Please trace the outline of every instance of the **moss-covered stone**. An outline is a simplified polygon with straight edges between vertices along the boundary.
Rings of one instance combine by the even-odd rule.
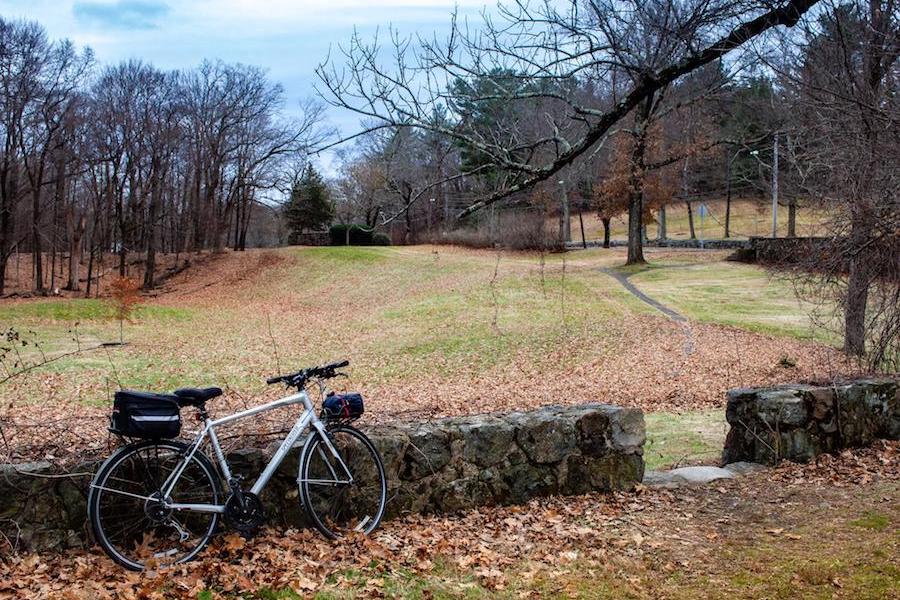
[[[768,463],[784,459],[805,462],[824,452],[837,452],[844,448],[869,445],[878,438],[900,439],[900,382],[896,379],[863,379],[838,385],[818,387],[806,385],[780,386],[775,388],[731,390],[725,415],[732,428],[727,435],[722,462],[750,461]]]

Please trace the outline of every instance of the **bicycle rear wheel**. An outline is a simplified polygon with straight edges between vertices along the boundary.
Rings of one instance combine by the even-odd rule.
[[[113,454],[103,465],[92,482],[88,499],[88,514],[95,540],[114,561],[130,570],[142,570],[148,566],[166,566],[191,560],[205,547],[217,527],[219,514],[188,511],[177,512],[165,508],[160,490],[167,477],[179,466],[188,448],[185,444],[174,441],[148,441],[127,446]],[[197,452],[192,457],[168,497],[170,502],[190,504],[218,504],[221,496],[219,479],[214,468],[204,454]]]
[[[340,425],[327,429],[328,440],[338,455],[336,457],[319,432],[312,433],[304,448],[300,463],[299,483],[301,500],[313,525],[326,537],[334,539],[352,532],[370,533],[378,526],[383,516],[386,502],[387,488],[382,460],[371,441],[360,431],[350,426]]]

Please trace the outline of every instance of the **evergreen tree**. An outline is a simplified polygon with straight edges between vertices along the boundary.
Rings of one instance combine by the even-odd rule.
[[[290,201],[285,209],[284,215],[289,233],[288,244],[299,243],[301,234],[307,231],[323,230],[331,223],[334,217],[334,211],[328,187],[322,177],[310,164],[304,171],[302,177],[293,185]]]

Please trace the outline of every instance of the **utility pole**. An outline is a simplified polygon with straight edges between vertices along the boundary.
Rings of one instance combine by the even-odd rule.
[[[778,199],[778,181],[779,159],[779,145],[778,134],[774,134],[773,151],[772,184],[771,183],[772,193],[772,238],[777,238],[777,221]]]
[[[559,183],[562,192],[561,199],[560,231],[559,235],[563,243],[571,241],[571,233],[570,214],[568,196],[568,192],[565,180],[560,180]]]

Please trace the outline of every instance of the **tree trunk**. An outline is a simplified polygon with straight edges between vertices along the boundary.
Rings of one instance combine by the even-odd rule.
[[[796,237],[796,200],[792,198],[789,200],[788,207],[788,228],[787,237],[791,238]]]
[[[859,258],[855,257],[850,260],[850,267],[845,315],[844,351],[848,354],[862,357],[865,353],[865,322],[866,308],[868,297],[869,281]]]
[[[39,181],[32,191],[32,221],[33,257],[34,291],[40,293],[44,292],[42,254],[42,248],[40,232],[40,225],[41,209],[40,205],[41,195],[41,189]]]
[[[560,213],[560,238],[563,244],[564,243],[571,241],[571,229],[569,203],[567,190],[563,184],[562,191]]]
[[[406,225],[404,237],[404,245],[409,245],[413,243],[413,235],[412,226],[411,209],[408,198],[404,198],[407,208],[405,212],[405,225]]]
[[[731,169],[733,159],[729,159],[727,163],[726,176],[726,203],[725,212],[724,235],[726,239],[730,238],[730,218],[732,194]]]
[[[151,184],[151,195],[148,216],[148,227],[146,245],[145,271],[144,276],[143,287],[146,291],[150,289],[154,286],[155,272],[155,264],[158,234],[159,205],[161,201],[162,184],[159,176],[154,175],[154,179]]]
[[[91,245],[89,255],[87,271],[87,278],[86,283],[85,298],[90,298],[91,292],[91,287],[93,270],[94,262],[94,254],[93,239],[91,239]],[[93,238],[93,235],[90,236]]]
[[[611,223],[611,219],[608,217],[601,218],[603,226],[604,231],[603,246],[605,248],[610,248]]]
[[[2,196],[0,206],[0,294],[4,294],[6,283],[6,267],[14,245],[13,240],[16,211],[15,210],[19,193],[18,186],[18,173],[15,167],[4,173],[3,188],[0,192]]]
[[[696,238],[692,207],[692,202],[688,201],[685,202],[687,209],[689,228],[690,239],[695,240]]]
[[[85,227],[85,218],[82,214],[79,218],[74,215],[74,208],[70,208],[67,213],[69,246],[68,277],[68,281],[65,289],[72,291],[79,291],[79,274],[81,247],[81,243]]]
[[[646,263],[643,253],[643,190],[648,123],[654,100],[652,93],[641,105],[636,125],[637,132],[631,158],[631,169],[629,185],[628,212],[628,245],[626,265]]]
[[[857,209],[857,213],[852,216],[853,221],[850,236],[851,249],[856,250],[850,255],[847,294],[844,310],[844,352],[854,356],[863,356],[865,352],[865,336],[866,314],[870,279],[867,267],[869,258],[864,250],[866,241],[872,238],[872,226],[868,222],[868,217]]]

